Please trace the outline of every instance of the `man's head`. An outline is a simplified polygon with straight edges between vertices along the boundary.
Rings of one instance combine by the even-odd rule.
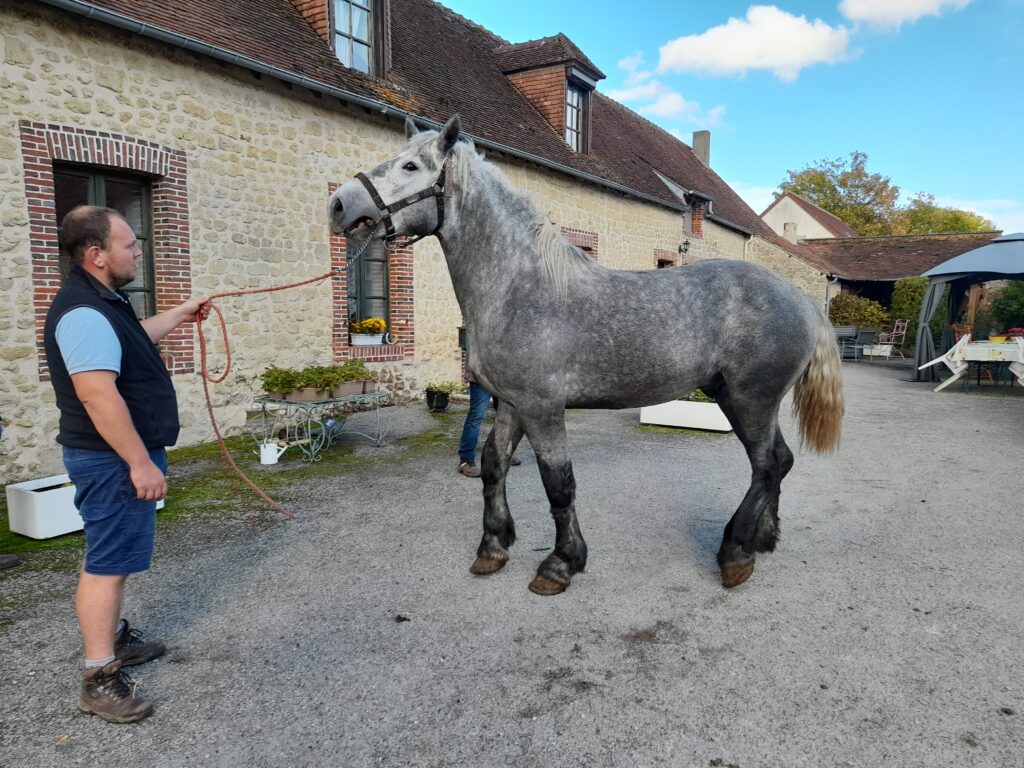
[[[61,241],[71,260],[112,288],[118,288],[133,281],[142,251],[130,226],[118,212],[112,209],[95,206],[78,206],[66,215],[61,224]]]

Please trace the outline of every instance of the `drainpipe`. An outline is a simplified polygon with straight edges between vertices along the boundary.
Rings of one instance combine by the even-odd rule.
[[[145,37],[153,39],[275,78],[275,79],[403,120],[408,117],[437,129],[441,124],[390,105],[256,60],[221,47],[194,39],[79,0],[40,0],[45,4]],[[551,161],[524,151],[468,134],[477,146],[496,151],[641,200],[679,211],[685,210],[683,205],[676,206],[669,202],[604,179]]]
[[[839,277],[832,277],[831,280],[827,274],[825,275],[826,283],[826,287],[824,305],[824,309],[827,318],[831,299],[831,287],[839,282]]]

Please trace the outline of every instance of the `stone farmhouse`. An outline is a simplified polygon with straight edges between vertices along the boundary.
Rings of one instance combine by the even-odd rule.
[[[223,299],[235,362],[231,377],[213,388],[218,418],[228,432],[241,433],[261,371],[270,365],[297,366],[364,357],[399,398],[417,396],[427,380],[460,375],[457,329],[462,320],[437,240],[375,246],[346,268],[346,241],[328,234],[324,202],[332,188],[399,151],[406,115],[435,127],[459,111],[465,131],[520,189],[529,190],[567,238],[609,268],[661,269],[711,257],[754,260],[788,277],[819,301],[825,298],[827,265],[813,253],[778,236],[710,169],[710,134],[697,132],[692,148],[595,90],[604,75],[565,35],[513,44],[430,0],[162,0],[8,0],[0,6],[0,286],[0,417],[7,422],[0,448],[0,484],[62,470],[54,438],[58,424],[42,346],[42,320],[62,277],[57,222],[73,206],[87,201],[123,211],[145,245],[145,270],[129,289],[139,314],[158,312],[191,295],[286,284],[337,270],[331,280],[284,292]],[[193,329],[179,330],[160,345],[178,391],[183,425],[180,446],[211,440],[198,370],[201,364]],[[394,335],[394,344],[352,348],[347,328],[348,317],[384,316]],[[215,324],[207,323],[212,369],[223,365],[224,353]]]

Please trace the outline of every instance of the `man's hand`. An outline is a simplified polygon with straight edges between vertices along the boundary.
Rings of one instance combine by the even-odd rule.
[[[204,320],[210,315],[210,299],[207,295],[203,297],[192,297],[180,305],[176,309],[181,315],[181,322],[197,321]]]
[[[156,501],[165,498],[167,488],[164,474],[151,460],[136,466],[130,466],[130,477],[137,494],[137,498],[141,500]]]
[[[142,326],[154,344],[183,323],[196,321],[206,318],[210,312],[210,296],[194,297],[171,309],[141,321]]]

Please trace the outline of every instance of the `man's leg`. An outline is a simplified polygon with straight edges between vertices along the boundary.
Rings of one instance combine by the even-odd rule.
[[[479,471],[471,472],[466,468],[476,469],[476,449],[479,438],[480,426],[484,418],[490,398],[490,393],[479,384],[472,382],[470,386],[470,401],[469,408],[463,428],[459,449],[460,472],[475,477],[479,476]]]
[[[114,656],[114,644],[116,631],[119,620],[126,576],[122,575],[100,575],[87,573],[83,570],[80,574],[80,578],[76,598],[76,610],[83,639],[86,662],[105,660]]]

